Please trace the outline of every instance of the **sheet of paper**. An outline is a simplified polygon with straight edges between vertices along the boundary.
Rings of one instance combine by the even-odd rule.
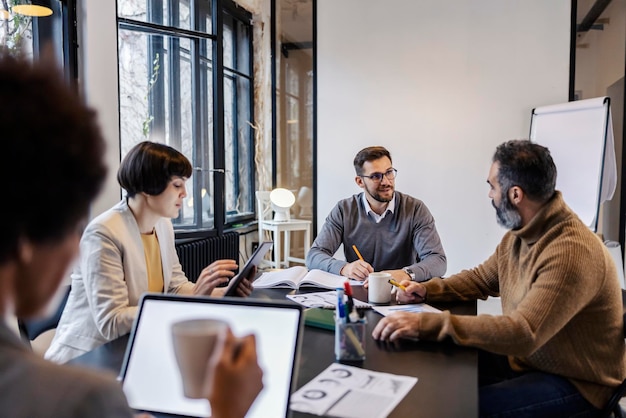
[[[330,416],[342,418],[386,418],[419,380],[414,377],[383,373],[337,363],[333,363],[324,371],[293,394],[290,401],[290,409],[322,416]]]
[[[372,305],[373,309],[384,316],[386,316],[395,312],[412,312],[416,313],[423,312],[428,312],[441,313],[441,310],[424,303],[420,304],[406,304],[398,305],[380,306]]]
[[[286,297],[295,302],[309,308],[314,307],[333,309],[336,307],[337,301],[337,292],[333,290],[331,291],[327,291],[290,295],[286,295]],[[355,308],[371,308],[372,305],[354,298]]]

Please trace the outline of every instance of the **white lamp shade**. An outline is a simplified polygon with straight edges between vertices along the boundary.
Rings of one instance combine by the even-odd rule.
[[[275,212],[274,217],[274,221],[290,221],[290,208],[294,205],[296,200],[294,194],[289,190],[282,188],[278,188],[271,191],[270,196],[270,200],[273,212]]]

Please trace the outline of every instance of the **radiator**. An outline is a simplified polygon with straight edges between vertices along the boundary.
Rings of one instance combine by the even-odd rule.
[[[181,242],[176,244],[176,250],[183,270],[190,281],[195,282],[201,271],[209,264],[219,259],[232,259],[239,263],[239,234],[236,232],[228,232],[220,236],[204,238],[197,240]]]

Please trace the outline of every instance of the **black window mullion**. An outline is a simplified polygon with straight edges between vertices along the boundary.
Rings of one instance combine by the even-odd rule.
[[[239,121],[240,117],[239,106],[239,87],[238,83],[239,79],[237,75],[233,74],[232,78],[233,94],[231,111],[233,116],[232,127],[233,147],[232,158],[234,190],[233,191],[235,196],[240,196],[240,176],[238,168],[239,160],[239,138],[238,134],[239,130]],[[232,17],[228,20],[231,25],[231,32],[233,35],[233,41],[231,44],[231,54],[233,62],[232,68],[237,69],[238,67],[238,44],[239,40],[238,33],[238,21]]]
[[[67,0],[62,3],[63,26],[64,40],[63,46],[64,54],[64,66],[66,70],[66,76],[73,85],[77,87],[78,81],[78,45],[77,22],[77,17],[76,0]]]
[[[202,81],[200,73],[202,67],[200,61],[200,40],[196,38],[191,40],[190,63],[192,75],[191,79],[192,99],[192,107],[194,108],[201,103],[201,91]],[[194,143],[192,160],[195,166],[202,167],[202,155],[201,140],[203,136],[203,129],[202,121],[198,116],[192,118],[192,125],[193,143]],[[202,212],[201,195],[202,183],[201,179],[197,179],[194,183],[193,197],[196,204],[194,204],[194,215],[196,227],[202,226]],[[201,17],[194,6],[195,1],[191,0],[191,20],[193,23],[193,28],[197,28],[199,24],[198,21]],[[204,173],[201,171],[196,174],[203,177]]]
[[[158,77],[150,90],[148,107],[153,120],[150,123],[150,131],[162,134],[165,132],[165,97],[164,84],[162,77]],[[149,77],[149,81],[153,76],[155,69],[154,62],[158,54],[160,72],[163,68],[163,64],[165,60],[164,53],[164,36],[150,36],[149,40],[147,62]],[[163,23],[163,0],[154,0],[149,2],[147,11],[151,21],[161,23]]]
[[[169,106],[169,120],[170,144],[175,148],[182,149],[181,107],[181,99],[180,82],[181,78],[180,69],[180,63],[181,59],[180,50],[180,39],[175,37],[168,37],[169,51],[168,69],[169,73],[169,95],[170,99]],[[178,20],[180,11],[178,0],[169,0],[169,6],[170,10],[169,17],[169,24],[173,27]]]
[[[213,97],[209,95],[209,81],[208,72],[211,68],[210,61],[213,58],[206,55],[214,40],[210,39],[199,39],[199,81],[199,102],[195,108],[197,109],[196,118],[200,124],[201,135],[195,142],[198,154],[197,165],[205,169],[196,175],[201,175],[208,193],[210,196],[214,196],[215,185],[208,181],[210,172],[206,166],[209,162],[211,143],[210,144],[211,133],[208,128],[209,126],[209,111]],[[207,2],[202,1],[193,9],[198,11],[198,16],[194,21],[199,32],[207,32],[206,17],[210,15],[210,10],[207,6]],[[208,211],[209,208],[202,207],[202,211]]]
[[[248,63],[249,84],[248,93],[250,122],[255,124],[254,101],[254,69],[253,71],[254,62],[253,33],[252,28],[248,22],[247,31],[247,49],[249,54]],[[255,180],[256,167],[255,160],[255,151],[249,152],[247,164],[252,168],[249,173],[248,185],[249,183],[252,188],[249,197],[249,207],[253,208],[253,212],[256,212],[255,195],[254,191],[256,190],[257,186]],[[255,132],[251,126],[247,126],[249,143],[249,149],[254,150],[255,138],[254,136]]]
[[[216,38],[213,44],[212,57],[213,55],[213,69],[212,73],[213,81],[213,126],[214,134],[213,138],[214,150],[214,185],[215,189],[214,198],[214,221],[218,234],[222,234],[225,226],[225,157],[224,134],[224,86],[223,49],[223,27],[222,4],[221,0],[212,0],[212,24]]]

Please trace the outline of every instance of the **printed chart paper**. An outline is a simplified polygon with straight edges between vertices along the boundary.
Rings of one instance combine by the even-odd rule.
[[[330,416],[342,418],[386,418],[419,380],[414,377],[383,373],[337,363],[334,363],[316,377],[301,388],[291,396],[290,409],[322,416]]]

